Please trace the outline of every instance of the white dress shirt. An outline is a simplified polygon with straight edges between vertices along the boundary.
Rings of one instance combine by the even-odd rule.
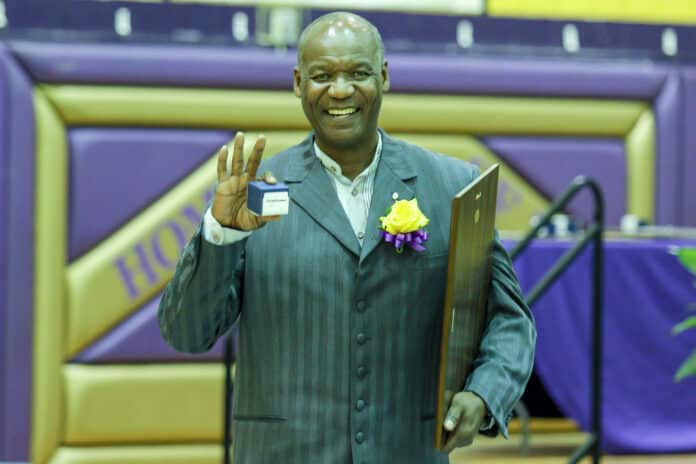
[[[382,145],[382,135],[378,133],[378,142],[372,162],[355,179],[351,180],[343,175],[340,165],[328,155],[321,150],[314,141],[314,152],[333,182],[337,195],[358,240],[362,246],[364,239],[372,196],[375,176],[381,155]],[[211,209],[209,207],[204,216],[203,235],[208,242],[218,245],[230,244],[248,237],[252,231],[244,231],[223,227],[212,215]]]

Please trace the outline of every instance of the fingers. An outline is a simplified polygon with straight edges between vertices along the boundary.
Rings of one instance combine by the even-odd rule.
[[[459,438],[455,431],[458,430],[458,427],[462,413],[462,408],[459,402],[453,401],[445,417],[443,425],[444,429],[449,433],[446,433],[447,439],[444,447],[442,451],[446,453],[449,453],[455,449],[458,445]]]
[[[466,412],[459,412],[458,421],[454,422],[454,415],[451,415],[451,409],[445,420],[445,429],[452,433],[447,434],[448,438],[443,449],[443,452],[448,453],[452,452],[456,448],[470,445],[473,441],[476,431],[473,427]],[[451,430],[448,427],[453,421],[455,424]]]
[[[448,453],[458,447],[468,446],[472,443],[480,427],[481,422],[485,414],[486,409],[482,399],[477,395],[471,392],[466,391],[457,393],[452,399],[452,403],[445,417],[443,426],[445,430],[449,432],[449,437],[443,449],[444,452]]]
[[[456,448],[470,445],[473,441],[475,434],[475,432],[466,428],[461,424],[458,428],[456,433],[450,434],[448,439],[442,451],[447,454],[451,453]]]
[[[264,136],[260,135],[257,139],[248,162],[246,171],[250,178],[252,179],[256,178],[256,173],[261,161],[262,155],[266,144],[266,140]]]
[[[227,171],[227,166],[228,150],[227,145],[223,145],[219,151],[217,157],[217,172],[218,182],[222,182],[229,178],[229,175]]]
[[[241,176],[244,172],[244,134],[238,131],[234,138],[233,145],[232,172],[232,176]],[[266,143],[266,138],[262,135],[257,138],[246,166],[246,172],[250,179],[255,179],[257,170],[258,170]],[[277,182],[271,174],[264,174],[264,180],[268,183],[273,184]],[[220,157],[218,159],[218,178],[220,179],[222,167]],[[227,159],[225,155],[225,161]]]
[[[457,438],[456,434],[449,434],[449,438],[447,440],[443,449],[442,450],[443,453],[448,454],[452,452],[457,446]]]
[[[458,401],[453,401],[445,417],[443,427],[449,432],[453,432],[458,424],[459,424],[462,413],[463,405]],[[455,394],[455,400],[456,400],[457,396]]]
[[[260,179],[261,180],[268,184],[274,184],[278,183],[276,178],[270,171],[266,171],[262,176]]]
[[[234,176],[241,176],[242,172],[243,172],[244,160],[243,150],[244,146],[244,134],[241,132],[237,132],[234,138],[233,147],[232,174]]]

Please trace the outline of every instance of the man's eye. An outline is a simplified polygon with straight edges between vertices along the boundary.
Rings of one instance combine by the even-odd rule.
[[[325,82],[329,80],[330,76],[326,73],[320,73],[322,74],[317,74],[312,77],[312,80],[319,82]]]
[[[353,77],[357,79],[365,79],[369,77],[372,74],[366,71],[356,71],[353,73]]]

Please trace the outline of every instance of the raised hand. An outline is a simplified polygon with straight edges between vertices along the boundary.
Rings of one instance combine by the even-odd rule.
[[[212,206],[212,215],[222,226],[242,230],[252,230],[263,226],[266,222],[279,219],[281,216],[256,216],[247,209],[247,186],[250,181],[257,180],[256,173],[260,163],[266,142],[264,137],[260,136],[255,143],[245,169],[243,152],[244,142],[244,133],[238,132],[235,136],[233,143],[232,171],[230,176],[227,170],[227,160],[230,152],[227,145],[223,146],[218,153],[217,172],[218,182]],[[271,173],[265,173],[262,180],[270,184],[276,184],[276,180]]]

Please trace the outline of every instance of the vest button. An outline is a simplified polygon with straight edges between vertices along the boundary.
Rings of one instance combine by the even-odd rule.
[[[359,366],[357,369],[357,374],[360,379],[362,379],[367,376],[367,375],[369,371],[367,367],[365,366]]]

